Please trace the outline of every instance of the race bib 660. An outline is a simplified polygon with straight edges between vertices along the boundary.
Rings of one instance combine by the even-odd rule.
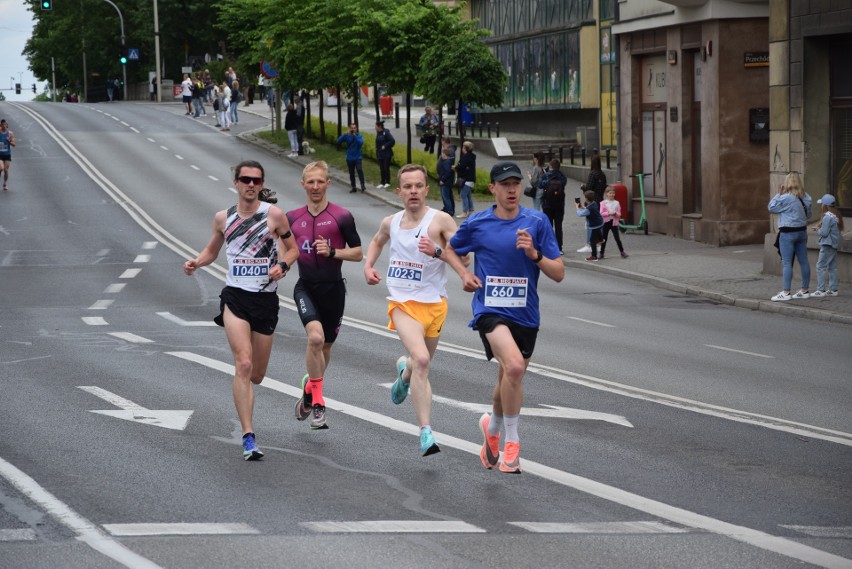
[[[522,307],[526,306],[528,285],[528,279],[521,277],[512,277],[486,276],[484,296],[485,306],[500,307]]]

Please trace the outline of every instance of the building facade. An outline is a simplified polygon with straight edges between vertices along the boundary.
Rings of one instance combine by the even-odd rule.
[[[619,91],[620,169],[632,199],[634,223],[638,209],[639,189],[637,174],[644,173],[644,192],[649,230],[721,246],[762,242],[769,228],[766,193],[769,182],[768,153],[770,126],[768,3],[721,0],[621,0],[612,29],[619,52]]]

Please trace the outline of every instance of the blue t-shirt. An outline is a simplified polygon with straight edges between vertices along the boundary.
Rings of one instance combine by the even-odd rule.
[[[497,314],[523,326],[537,329],[540,325],[539,299],[537,287],[540,271],[538,265],[528,258],[523,250],[516,248],[517,230],[524,229],[532,236],[535,247],[547,258],[558,258],[560,253],[551,224],[542,212],[522,207],[515,218],[507,220],[494,216],[493,208],[479,212],[466,219],[449,242],[459,256],[474,252],[474,272],[484,285],[474,293],[472,303],[473,319],[468,325],[476,330],[475,322],[482,314]]]

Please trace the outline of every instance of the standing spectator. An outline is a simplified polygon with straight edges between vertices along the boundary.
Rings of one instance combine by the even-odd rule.
[[[393,157],[393,148],[395,144],[395,140],[390,131],[384,127],[384,121],[377,121],[375,125],[376,133],[376,157],[380,171],[380,184],[376,186],[378,189],[389,188],[391,183],[390,164]]]
[[[778,241],[782,267],[783,290],[771,298],[772,301],[788,301],[792,299],[805,299],[809,297],[810,266],[807,254],[807,222],[812,214],[812,198],[806,193],[799,174],[791,171],[786,177],[778,192],[768,203],[768,212],[778,214],[779,232]],[[801,288],[795,293],[791,292],[794,259],[798,259],[801,272]]]
[[[192,82],[188,74],[184,74],[182,84],[181,82],[182,91],[181,95],[182,97],[182,101],[186,107],[186,111],[185,115],[190,116],[192,115]]]
[[[561,173],[559,160],[554,159],[549,164],[550,168],[545,174],[541,181],[542,193],[541,203],[543,212],[547,217],[553,228],[558,246],[561,254],[563,253],[563,231],[562,227],[563,223],[565,207],[565,187],[567,183],[567,178]]]
[[[352,123],[349,127],[349,130],[337,139],[337,144],[343,143],[346,147],[346,160],[350,178],[351,188],[350,193],[354,193],[357,191],[355,175],[356,169],[358,176],[362,193],[366,190],[364,175],[362,167],[362,148],[364,141],[363,136],[359,133],[357,124]]]
[[[219,87],[217,96],[218,108],[218,117],[222,131],[230,131],[230,122],[229,111],[231,95],[231,90],[224,81]]]
[[[542,211],[542,199],[543,189],[540,182],[545,174],[545,157],[544,152],[534,152],[532,162],[533,165],[531,170],[527,172],[527,177],[530,183],[530,187],[535,188],[535,194],[533,198],[535,210]]]
[[[151,81],[150,99],[152,102],[157,100],[157,78],[158,77],[154,76]]]
[[[468,218],[474,211],[474,206],[472,198],[472,193],[476,180],[476,154],[473,152],[474,146],[471,141],[465,141],[462,146],[461,154],[459,162],[453,167],[458,177],[456,184],[460,186],[460,195],[463,209],[463,213],[455,216],[459,218]]]
[[[7,184],[8,180],[12,157],[11,156],[11,150],[16,144],[14,133],[8,127],[8,122],[4,119],[0,119],[0,170],[3,174],[3,190],[7,192],[8,188]]]
[[[441,141],[441,149],[450,149],[451,153],[452,161],[451,165],[456,163],[455,162],[457,148],[456,145],[452,144],[452,139],[448,136],[442,136]]]
[[[523,379],[533,353],[541,321],[538,284],[541,273],[557,283],[564,279],[565,267],[558,255],[554,236],[543,214],[520,206],[523,186],[521,169],[513,162],[498,162],[491,170],[489,189],[495,198],[495,205],[467,219],[458,229],[444,252],[444,259],[460,277],[465,291],[474,293],[472,303],[473,319],[469,325],[479,333],[488,360],[496,359],[498,366],[496,385],[492,392],[492,413],[480,416],[479,424],[484,440],[479,456],[483,467],[510,474],[522,472],[520,461],[519,418],[523,400]],[[463,260],[457,256],[475,254],[474,274],[468,271]],[[501,460],[499,446],[501,430],[506,434]],[[495,279],[503,285],[492,286]]]
[[[297,125],[296,129],[297,131],[297,153],[300,155],[304,155],[303,145],[304,139],[304,126],[306,118],[306,113],[305,102],[308,98],[308,93],[304,90],[302,90],[297,101],[296,106]]]
[[[108,98],[108,102],[112,102],[114,99],[114,91],[116,83],[114,79],[108,79],[106,83],[106,89]]]
[[[266,79],[263,73],[259,74],[257,79],[258,91],[259,97],[264,100],[266,99]]]
[[[600,202],[603,200],[604,192],[607,186],[607,180],[605,175],[602,170],[600,156],[596,154],[592,156],[590,164],[590,172],[586,183],[580,187],[582,191],[590,190],[594,192],[596,202]]]
[[[816,265],[818,290],[811,294],[811,297],[838,296],[837,254],[842,240],[841,233],[844,229],[843,218],[836,206],[836,201],[833,195],[826,194],[816,202],[822,205],[822,219],[815,229],[818,233],[818,241],[820,248],[818,259]],[[828,283],[826,288],[825,274],[828,273]]]
[[[597,250],[597,245],[602,239],[602,235],[603,219],[600,212],[600,205],[594,199],[594,193],[590,190],[586,190],[584,196],[586,201],[585,205],[581,205],[578,197],[576,205],[576,212],[578,216],[586,218],[586,224],[590,237],[590,243],[591,255],[585,259],[588,261],[598,261]]]
[[[440,189],[443,205],[442,211],[453,217],[455,208],[454,200],[453,187],[455,179],[455,174],[453,170],[453,165],[454,159],[452,149],[448,147],[444,147],[441,152],[441,156],[437,165],[437,171]]]
[[[422,132],[421,141],[424,145],[424,151],[434,155],[435,151],[435,145],[439,128],[439,121],[437,116],[433,114],[431,107],[425,107],[425,114],[421,116],[419,123]]]
[[[235,80],[232,82],[230,102],[230,117],[232,123],[238,123],[239,121],[238,111],[239,103],[242,99],[242,94],[239,82]]]
[[[203,99],[204,95],[204,85],[200,76],[197,73],[192,83],[192,101],[194,109],[194,117],[197,118],[203,113],[206,117],[206,110],[204,107],[204,103]]]
[[[298,157],[298,141],[297,122],[298,118],[296,113],[295,106],[292,102],[287,105],[284,121],[284,128],[287,133],[291,149],[291,150],[287,157]]]
[[[225,77],[225,81],[229,88],[232,88],[233,82],[237,80],[236,72],[233,68],[229,66],[226,72]]]
[[[209,70],[205,70],[202,75],[205,91],[205,102],[212,105],[214,87],[216,86],[215,82],[210,73]]]
[[[606,245],[608,240],[608,236],[611,231],[623,259],[629,257],[625,252],[619,234],[619,221],[622,216],[620,203],[615,198],[615,189],[611,186],[607,186],[604,195],[604,199],[600,204],[600,211],[604,224],[602,230],[602,241],[600,251],[599,259],[604,259]]]

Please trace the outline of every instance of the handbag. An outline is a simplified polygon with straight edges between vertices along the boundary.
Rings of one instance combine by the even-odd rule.
[[[778,255],[781,256],[780,249],[780,232],[776,232],[776,238],[774,244],[774,246],[778,252]]]
[[[420,140],[420,144],[421,143],[425,144],[426,140],[426,138],[425,136],[421,136]]]
[[[524,195],[531,198],[535,198],[536,192],[536,190],[531,184],[524,189]]]

